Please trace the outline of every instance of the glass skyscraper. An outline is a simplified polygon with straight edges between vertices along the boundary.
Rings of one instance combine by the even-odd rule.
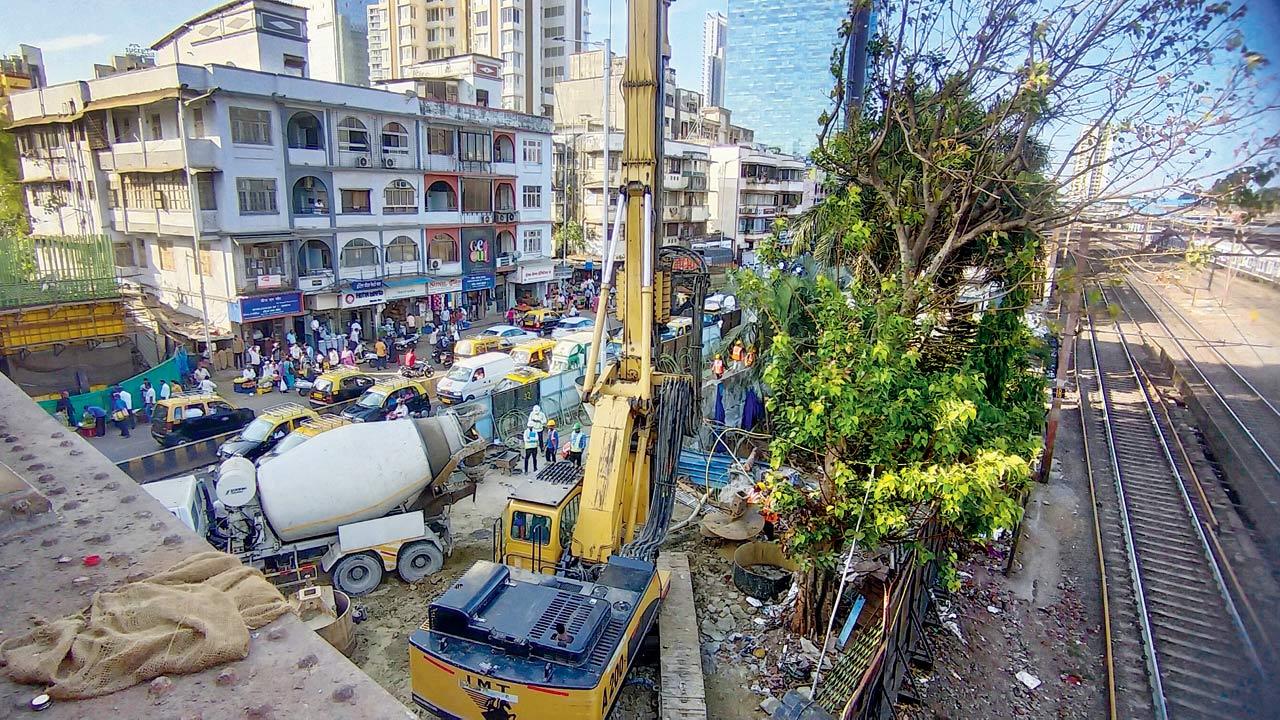
[[[756,142],[799,154],[806,154],[815,147],[819,115],[824,111],[833,112],[830,94],[835,82],[830,73],[831,54],[837,42],[839,26],[848,11],[848,0],[729,0],[728,47],[726,62],[726,106],[732,113],[734,123],[754,130]]]

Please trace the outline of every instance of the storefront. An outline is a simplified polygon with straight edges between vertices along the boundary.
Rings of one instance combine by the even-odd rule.
[[[536,305],[546,305],[546,299],[549,288],[549,283],[555,284],[555,268],[551,261],[525,263],[518,266],[514,276],[514,298],[517,304]]]
[[[427,284],[427,300],[428,312],[435,316],[459,305],[461,301],[462,277],[452,277],[430,280]]]
[[[236,302],[228,305],[230,318],[247,337],[247,344],[253,343],[260,344],[269,338],[281,344],[290,330],[301,333],[302,329],[301,317],[303,313],[302,294],[299,290],[273,294],[239,297]]]
[[[474,319],[482,319],[495,309],[496,304],[493,298],[493,291],[495,287],[495,278],[493,274],[472,274],[463,276],[462,281],[463,296],[462,301],[462,307],[469,312]]]
[[[371,343],[376,336],[375,328],[380,318],[379,308],[385,300],[385,286],[383,280],[351,280],[345,289],[339,293],[339,311],[340,332],[347,332],[353,320],[358,320],[361,326],[361,339]]]
[[[463,256],[462,261],[462,306],[473,319],[482,319],[497,310],[493,291],[495,287],[496,259],[494,249],[495,236],[493,227],[468,227],[461,230]]]
[[[384,291],[384,304],[381,314],[384,323],[389,320],[397,326],[404,323],[407,316],[411,314],[420,318],[423,313],[423,301],[427,293],[427,283],[419,277],[386,281]]]

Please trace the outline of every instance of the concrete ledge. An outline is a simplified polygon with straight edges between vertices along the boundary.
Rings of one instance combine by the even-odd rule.
[[[8,379],[0,376],[0,460],[14,472],[0,483],[4,512],[0,520],[0,582],[5,592],[0,607],[0,638],[14,637],[30,630],[39,619],[60,617],[84,610],[94,592],[153,574],[210,547],[183,526],[126,475],[71,430],[58,424]],[[188,676],[174,676],[172,689],[160,698],[150,696],[144,684],[103,698],[74,702],[56,702],[40,717],[73,719],[192,718],[415,718],[414,714],[291,614],[256,632],[247,659]],[[0,677],[0,718],[25,716],[27,704],[42,688],[18,685]],[[233,671],[236,682],[225,687],[214,682],[221,670]],[[84,568],[81,557],[100,554],[102,564]],[[349,686],[350,699],[335,701],[334,691]],[[312,654],[319,662],[300,670],[298,662]],[[73,561],[59,565],[59,556],[69,556]],[[248,708],[270,708],[249,715]]]

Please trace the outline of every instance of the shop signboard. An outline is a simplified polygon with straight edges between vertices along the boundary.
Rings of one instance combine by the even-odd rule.
[[[256,276],[256,286],[260,289],[268,289],[281,288],[283,281],[283,275],[277,274],[265,274]]]
[[[463,276],[474,275],[493,275],[496,264],[496,256],[494,245],[495,234],[493,227],[462,228],[461,235]]]
[[[383,303],[385,288],[382,280],[352,280],[349,289],[341,293],[341,307],[346,308],[361,307]]]
[[[549,263],[535,265],[520,265],[516,275],[515,282],[519,284],[529,284],[547,281],[553,279],[555,273],[554,266]]]
[[[482,275],[465,275],[462,279],[462,290],[466,292],[478,291],[492,289],[495,287],[495,279],[492,274]]]
[[[417,297],[426,294],[426,284],[422,282],[415,282],[401,285],[389,286],[384,290],[384,297],[387,301]]]
[[[461,277],[453,277],[449,278],[432,280],[427,284],[427,291],[428,295],[436,295],[462,291],[463,287],[463,282]]]
[[[237,305],[241,323],[254,321],[258,321],[301,314],[303,310],[302,293],[294,291],[283,293],[239,298]]]

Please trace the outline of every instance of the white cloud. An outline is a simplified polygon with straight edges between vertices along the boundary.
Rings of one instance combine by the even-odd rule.
[[[96,33],[85,33],[60,36],[30,43],[45,52],[53,53],[95,46],[105,42],[106,36]]]

